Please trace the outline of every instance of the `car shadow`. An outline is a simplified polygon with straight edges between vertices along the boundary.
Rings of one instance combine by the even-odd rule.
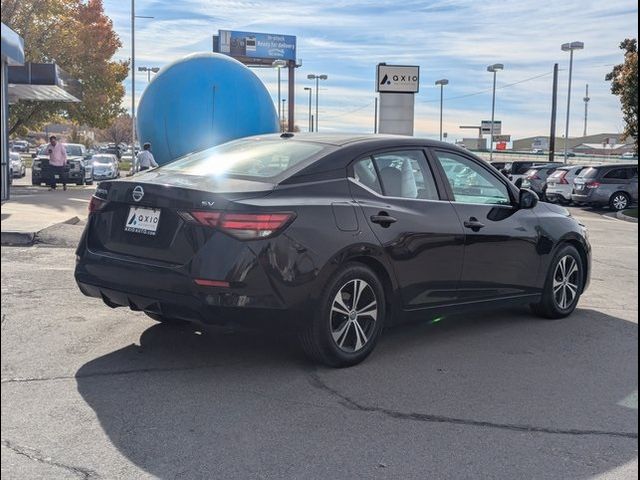
[[[342,456],[354,437],[392,455],[395,440],[376,439],[367,433],[383,427],[383,419],[405,416],[436,423],[427,429],[449,424],[458,430],[452,444],[444,438],[429,444],[429,456],[422,458],[424,447],[412,440],[414,423],[394,424],[397,445],[427,471],[429,462],[449,461],[452,449],[464,448],[467,461],[481,465],[480,476],[504,477],[506,465],[491,459],[491,447],[479,447],[489,435],[498,435],[502,455],[510,458],[508,465],[542,464],[558,478],[582,478],[618,467],[637,456],[637,324],[592,310],[580,310],[564,321],[541,321],[523,310],[516,310],[432,319],[388,329],[371,358],[354,368],[333,370],[314,366],[303,357],[293,339],[276,332],[237,331],[154,325],[141,334],[139,345],[130,345],[85,363],[76,374],[78,392],[94,411],[106,435],[126,458],[156,478],[295,478],[337,475],[330,465],[350,465]],[[568,442],[579,442],[579,461],[569,462],[552,447],[559,437]],[[615,445],[616,455],[603,456],[602,449]],[[394,470],[401,477],[412,476],[417,470],[409,470]],[[459,428],[477,429],[467,434]]]

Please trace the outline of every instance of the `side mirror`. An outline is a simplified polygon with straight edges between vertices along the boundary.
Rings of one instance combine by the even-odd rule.
[[[538,202],[539,202],[539,198],[537,194],[531,190],[527,189],[521,189],[519,199],[519,207],[522,209],[532,209],[537,206]]]

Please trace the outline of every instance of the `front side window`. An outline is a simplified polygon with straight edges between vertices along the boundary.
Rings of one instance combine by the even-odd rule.
[[[453,192],[455,201],[460,203],[506,205],[510,205],[511,201],[507,186],[480,165],[469,159],[453,152],[435,151],[436,155],[445,173]]]
[[[387,152],[374,155],[373,159],[380,178],[384,194],[387,196],[416,199],[439,200],[439,197],[434,178],[427,164],[423,152],[419,150],[408,150],[410,151]]]

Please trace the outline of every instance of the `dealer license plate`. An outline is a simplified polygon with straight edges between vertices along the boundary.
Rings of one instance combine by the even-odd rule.
[[[130,207],[130,209],[124,229],[127,232],[139,233],[149,235],[155,235],[158,227],[161,210],[160,209],[156,209],[137,207]]]

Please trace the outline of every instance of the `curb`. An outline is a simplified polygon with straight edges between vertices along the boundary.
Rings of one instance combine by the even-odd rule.
[[[32,246],[35,240],[36,233],[32,232],[24,232],[2,231],[1,234],[1,242],[0,242],[2,246]]]
[[[45,228],[39,232],[27,232],[5,231],[0,231],[0,244],[3,246],[31,246],[38,242],[38,236],[40,232],[59,225],[76,225],[82,221],[77,215],[64,221]]]
[[[626,215],[622,212],[617,212],[615,217],[621,220],[633,223],[638,223],[638,218],[633,217]]]

